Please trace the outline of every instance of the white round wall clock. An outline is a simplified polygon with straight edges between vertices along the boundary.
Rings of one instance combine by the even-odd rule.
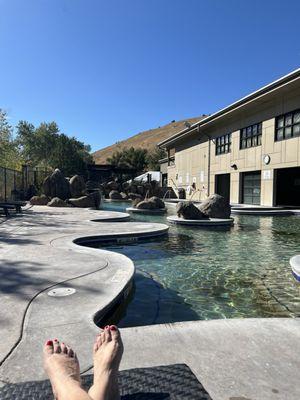
[[[263,158],[264,163],[267,165],[269,164],[271,159],[269,155],[264,155]]]

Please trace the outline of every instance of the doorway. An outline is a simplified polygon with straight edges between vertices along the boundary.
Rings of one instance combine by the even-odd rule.
[[[261,172],[259,171],[250,171],[252,172],[248,172],[242,173],[242,203],[247,204],[260,205],[261,199],[260,201],[261,193]]]
[[[224,197],[229,203],[230,201],[230,175],[229,173],[227,174],[223,174],[215,175],[215,193],[220,195]]]
[[[275,170],[275,181],[276,205],[281,206],[295,206],[300,207],[300,167],[294,167],[292,168],[284,168]]]

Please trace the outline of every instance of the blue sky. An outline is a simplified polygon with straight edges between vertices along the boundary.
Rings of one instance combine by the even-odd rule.
[[[300,12],[300,1],[286,0],[105,0],[0,0],[0,107],[8,111],[11,123],[15,124],[21,119],[37,124],[43,121],[55,120],[65,134],[73,135],[91,145],[93,150],[107,146],[141,131],[169,123],[173,119],[177,120],[214,112],[239,98],[300,66],[299,16]]]

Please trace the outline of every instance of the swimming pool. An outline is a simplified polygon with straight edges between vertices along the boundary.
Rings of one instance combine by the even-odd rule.
[[[299,253],[300,243],[300,218],[296,216],[280,217],[241,216],[235,216],[235,224],[232,228],[199,229],[188,227],[170,225],[169,236],[136,243],[121,245],[112,245],[106,248],[126,255],[133,260],[138,270],[144,272],[136,277],[136,293],[128,307],[134,313],[143,298],[150,298],[155,287],[145,283],[149,279],[154,279],[164,299],[161,305],[170,311],[166,322],[191,319],[203,319],[257,317],[293,317],[300,316],[300,290],[290,271],[289,258],[293,255]],[[132,215],[132,220],[168,223],[165,216],[150,216]],[[123,212],[129,203],[104,203],[103,208]],[[159,317],[154,323],[162,322]]]

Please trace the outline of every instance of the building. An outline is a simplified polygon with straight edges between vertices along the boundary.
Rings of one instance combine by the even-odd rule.
[[[269,206],[300,206],[300,68],[265,86],[219,111],[207,117],[161,142],[158,146],[167,149],[168,158],[162,168],[167,168],[168,186],[172,186],[175,190],[181,187],[190,189],[192,183],[196,189],[192,199],[203,199],[210,194],[218,193],[228,198],[232,204],[242,203]]]

